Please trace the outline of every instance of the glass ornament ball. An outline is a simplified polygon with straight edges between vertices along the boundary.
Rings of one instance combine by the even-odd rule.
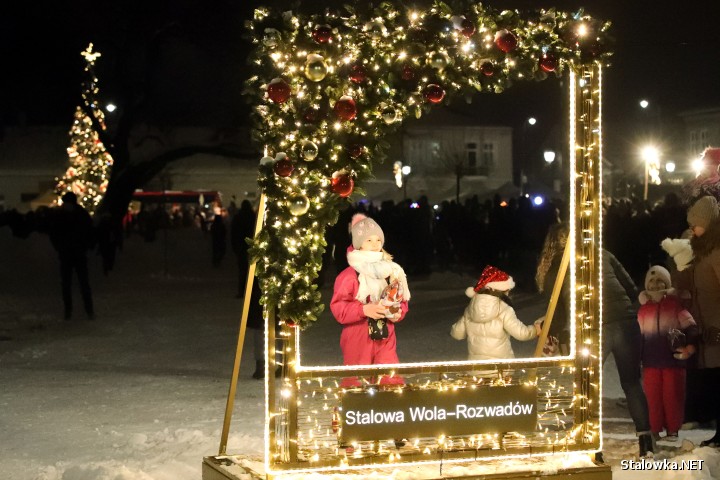
[[[346,145],[345,149],[351,158],[356,159],[360,157],[364,152],[364,146],[359,143],[354,142]]]
[[[426,100],[427,101],[434,104],[440,103],[443,99],[445,95],[445,91],[440,85],[434,84],[428,84],[423,91],[423,95]]]
[[[315,42],[319,44],[324,44],[328,43],[332,40],[333,36],[332,27],[326,24],[322,25],[319,25],[314,28],[312,32],[312,37]]]
[[[544,54],[539,60],[539,65],[541,69],[545,72],[549,73],[555,71],[557,68],[558,64],[557,60],[555,56],[551,54]]]
[[[306,77],[313,82],[320,82],[326,77],[328,70],[327,64],[322,56],[315,54],[308,55],[304,71]]]
[[[470,38],[475,33],[476,29],[475,24],[471,21],[467,19],[464,19],[461,24],[460,32],[467,38]]]
[[[284,157],[276,161],[273,167],[275,174],[281,177],[289,177],[294,170],[294,166],[292,161],[288,157]]]
[[[291,92],[290,86],[281,78],[275,78],[268,84],[267,91],[268,96],[273,103],[281,104],[285,102],[289,99]]]
[[[275,48],[280,43],[281,39],[281,35],[279,31],[273,28],[265,28],[264,33],[263,39],[262,41],[265,46],[269,48]]]
[[[335,114],[340,120],[345,121],[351,121],[356,117],[357,113],[356,103],[352,97],[344,95],[336,102],[333,109]]]
[[[288,201],[288,208],[290,212],[293,216],[301,216],[305,214],[309,210],[310,204],[308,197],[302,194],[291,196],[291,198]]]
[[[389,125],[395,122],[397,118],[397,113],[394,107],[388,107],[382,110],[382,117],[385,123]]]
[[[363,83],[367,78],[367,68],[360,64],[355,64],[351,67],[349,77],[352,82],[359,84]]]
[[[348,174],[344,172],[335,172],[331,179],[331,190],[338,195],[343,198],[349,197],[352,193],[354,189],[354,181],[352,177]]]
[[[402,66],[401,73],[401,78],[406,81],[412,81],[416,79],[417,78],[417,74],[416,70],[413,66],[409,64],[406,64]]]
[[[311,141],[306,141],[302,146],[301,151],[301,155],[304,161],[309,162],[315,160],[319,152],[317,144]]]
[[[483,75],[489,77],[494,75],[495,71],[494,65],[489,61],[487,61],[482,63],[480,69]]]
[[[445,69],[449,64],[450,60],[447,54],[443,52],[436,52],[431,55],[429,62],[430,66],[436,69],[441,70]]]
[[[304,123],[314,124],[318,123],[322,116],[321,111],[317,108],[309,107],[304,110],[302,116]]]
[[[499,49],[505,53],[512,51],[517,47],[518,41],[516,36],[509,30],[503,29],[496,33],[494,41],[496,45]]]

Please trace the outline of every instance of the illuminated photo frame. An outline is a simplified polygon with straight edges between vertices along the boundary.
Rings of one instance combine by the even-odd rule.
[[[261,73],[248,80],[248,90],[254,89],[257,125],[254,137],[265,147],[259,182],[263,191],[253,253],[263,294],[266,322],[266,474],[386,467],[393,465],[595,452],[601,448],[601,157],[601,102],[603,61],[607,58],[605,25],[580,14],[540,11],[525,20],[517,14],[497,13],[475,4],[459,17],[439,2],[425,12],[400,12],[388,2],[368,15],[330,13],[303,18],[288,12],[278,15],[259,9],[251,26],[259,49],[250,62]],[[566,72],[569,80],[570,236],[567,259],[571,290],[572,348],[569,356],[482,362],[459,361],[367,366],[310,367],[301,365],[299,331],[309,326],[323,308],[313,282],[320,268],[325,227],[337,220],[337,208],[370,173],[369,154],[383,154],[382,137],[394,128],[380,119],[389,108],[404,117],[442,100],[445,84],[459,90],[469,85],[478,90],[502,91],[511,80],[556,70]],[[240,359],[237,354],[219,454],[224,456]],[[392,80],[392,74],[377,74],[381,64],[404,73],[409,63],[414,75]],[[354,375],[369,379],[358,386],[343,386],[343,380]],[[246,300],[239,342],[241,348],[248,308]],[[477,53],[467,46],[475,38],[484,43]],[[487,62],[496,68],[496,76],[484,74]],[[254,261],[245,295],[248,299],[255,267]],[[368,139],[378,143],[370,151]],[[273,379],[278,365],[281,379]],[[444,69],[452,61],[455,71]],[[331,95],[336,102],[329,113]]]

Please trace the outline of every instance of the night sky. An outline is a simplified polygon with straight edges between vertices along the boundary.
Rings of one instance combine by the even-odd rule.
[[[247,75],[245,56],[248,47],[243,38],[243,21],[256,5],[280,5],[287,10],[288,1],[228,0],[125,0],[121,2],[101,2],[86,0],[67,2],[42,0],[30,4],[16,2],[4,7],[1,29],[4,54],[1,114],[3,125],[69,123],[74,107],[80,100],[83,60],[78,53],[92,40],[103,55],[97,63],[102,92],[109,101],[121,97],[124,90],[143,89],[153,99],[150,118],[159,123],[237,126],[245,121],[247,109],[241,94],[243,78]],[[605,119],[610,123],[638,117],[638,100],[645,97],[667,117],[687,109],[720,105],[720,3],[716,0],[689,1],[665,0],[542,1],[520,0],[500,0],[486,3],[496,9],[555,7],[560,10],[576,11],[584,5],[587,14],[613,22],[612,33],[616,40],[615,52],[605,78]],[[563,91],[555,85],[543,86],[533,82],[517,87],[514,113],[519,118],[529,115],[552,116],[559,114],[556,92]],[[323,1],[302,2],[303,10],[318,9]],[[151,38],[156,38],[157,49],[150,51],[146,48]]]

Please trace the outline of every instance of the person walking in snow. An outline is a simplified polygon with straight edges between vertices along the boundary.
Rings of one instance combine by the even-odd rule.
[[[483,270],[475,286],[467,288],[465,293],[471,299],[462,316],[451,328],[451,336],[457,340],[467,339],[469,360],[494,360],[515,358],[510,341],[511,336],[521,341],[527,341],[536,338],[539,333],[539,325],[526,325],[518,319],[508,295],[510,291],[515,285],[513,278],[506,273],[488,264]]]
[[[404,271],[383,248],[385,236],[382,229],[373,219],[361,214],[352,216],[351,227],[352,246],[348,248],[347,257],[349,265],[336,277],[330,308],[336,320],[343,325],[340,343],[343,354],[344,365],[367,365],[399,363],[396,348],[395,323],[402,321],[408,310],[408,302],[411,296]],[[356,377],[343,379],[342,387],[352,387],[362,385]],[[398,377],[383,377],[379,384],[400,384],[404,381]],[[383,295],[389,291],[391,295]]]
[[[89,214],[77,201],[77,196],[72,192],[67,192],[61,197],[62,201],[61,206],[51,209],[48,228],[48,233],[52,244],[59,256],[65,321],[71,319],[73,309],[72,294],[72,275],[74,270],[77,275],[86,314],[89,320],[94,320],[94,309],[90,286],[87,259],[87,251],[93,247],[95,242],[95,235],[93,221]]]
[[[695,353],[695,343],[697,335],[697,327],[692,315],[682,306],[680,297],[672,287],[670,273],[664,267],[656,265],[649,269],[645,278],[645,290],[638,295],[641,306],[638,312],[638,321],[642,335],[642,350],[643,384],[648,404],[650,424],[653,435],[657,438],[663,429],[667,432],[665,439],[671,441],[678,440],[678,432],[683,422],[685,396],[686,368],[686,360]]]

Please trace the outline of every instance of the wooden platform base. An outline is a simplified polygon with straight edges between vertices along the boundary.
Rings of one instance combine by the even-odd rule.
[[[405,467],[397,466],[387,469],[388,479],[392,473],[396,478],[398,469],[407,469],[412,478],[424,480],[539,480],[540,476],[544,480],[612,480],[611,468],[606,465],[597,465],[559,469],[549,462],[545,463],[536,462],[528,463],[528,471],[517,471],[503,472],[503,465],[499,466],[496,473],[488,473],[476,474],[461,471],[472,469],[459,468],[455,465],[445,465],[445,474],[439,468],[435,468],[435,474],[426,475],[416,471],[417,467],[409,466]],[[278,475],[265,475],[263,462],[244,457],[233,456],[225,457],[204,457],[202,471],[202,480],[300,480],[307,474],[291,472]],[[342,472],[350,480],[356,479],[361,480],[368,478],[371,472],[373,478],[382,478],[382,469],[362,469]],[[338,470],[327,474],[327,478],[338,478]],[[322,478],[322,473],[312,473],[313,478]]]

